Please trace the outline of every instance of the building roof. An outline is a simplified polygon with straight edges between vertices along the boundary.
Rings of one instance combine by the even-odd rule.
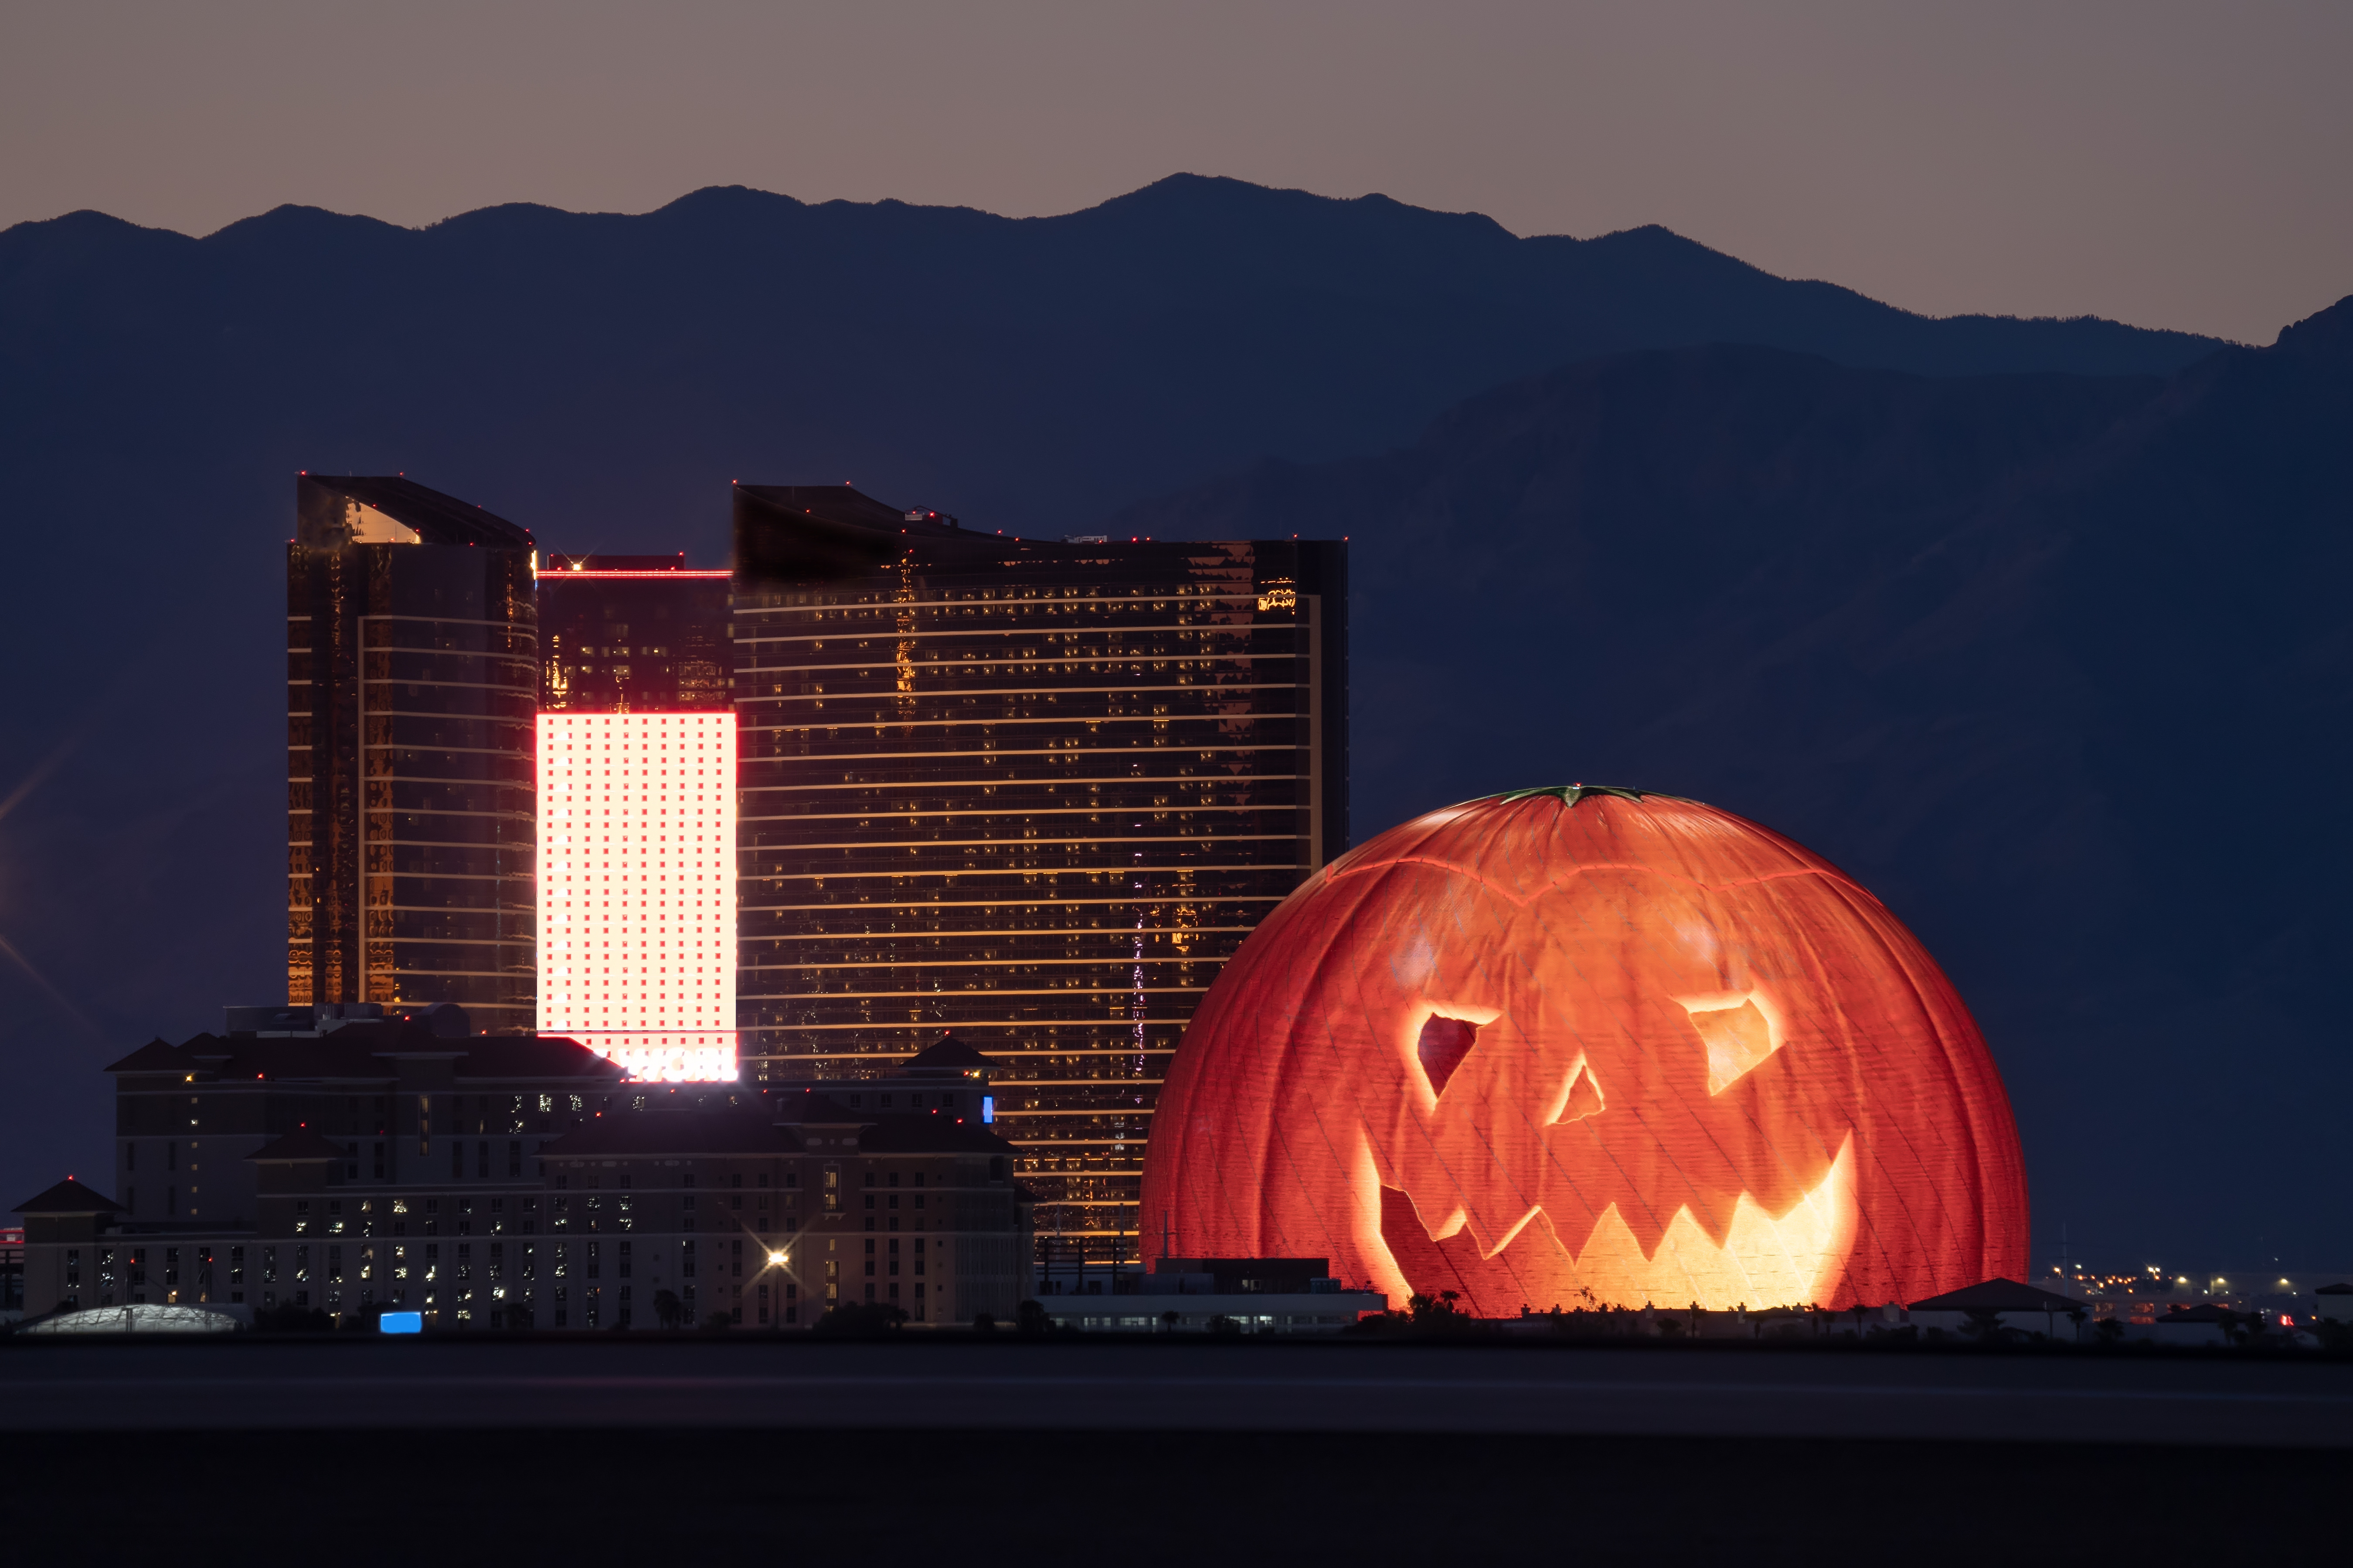
[[[2084,1304],[2078,1300],[2011,1280],[1997,1278],[1910,1304],[1910,1310],[1970,1311],[1975,1310],[2067,1312],[2084,1308]]]
[[[341,1161],[348,1157],[345,1147],[332,1142],[306,1123],[268,1143],[245,1157],[253,1162],[322,1162]]]
[[[470,1036],[456,1038],[436,1032],[437,1018],[419,1017],[354,1021],[320,1036],[197,1035],[175,1047],[156,1040],[107,1067],[108,1073],[192,1075],[225,1080],[246,1079],[382,1082],[397,1076],[396,1058],[418,1055],[450,1060],[459,1081],[556,1079],[585,1087],[618,1085],[628,1069],[567,1037],[527,1034]]]
[[[686,568],[686,552],[681,551],[667,554],[571,554],[551,553],[545,557],[544,572],[550,574],[575,569],[586,572],[620,571],[636,572],[683,572]]]
[[[893,1076],[912,1076],[932,1073],[961,1074],[973,1069],[986,1069],[995,1066],[988,1058],[949,1033],[899,1066]]]
[[[2340,1282],[2318,1287],[2314,1293],[2330,1295],[2353,1295],[2353,1283]]]
[[[2174,1322],[2236,1324],[2243,1314],[2217,1304],[2209,1302],[2187,1307],[2177,1304],[2169,1307],[2167,1315],[2158,1322]]]
[[[535,542],[529,531],[481,508],[398,476],[332,476],[305,473],[297,479],[298,536],[303,543],[332,547],[349,537],[343,530],[343,500],[357,501],[418,532],[422,543],[529,551]]]
[[[567,1078],[608,1080],[617,1083],[627,1077],[626,1068],[567,1036],[519,1034],[475,1036],[462,1042],[463,1053],[454,1069],[459,1080],[514,1078]]]
[[[738,485],[736,489],[776,511],[839,527],[863,529],[894,535],[919,528],[927,532],[956,532],[952,523],[934,520],[938,516],[918,509],[918,515],[870,496],[845,483],[838,486],[791,486]]]
[[[185,1305],[134,1303],[58,1312],[25,1324],[18,1331],[29,1334],[141,1332],[233,1332],[243,1326],[227,1312]]]
[[[744,581],[847,579],[863,576],[897,556],[910,538],[962,540],[962,531],[921,516],[911,520],[905,512],[848,487],[738,486],[733,492],[734,559],[737,576]]]
[[[15,1212],[28,1215],[80,1215],[124,1212],[122,1206],[79,1182],[71,1175],[43,1192],[15,1205]]]
[[[159,1037],[102,1070],[108,1072],[160,1071],[180,1071],[185,1060]],[[210,1038],[201,1035],[198,1039]]]
[[[858,1150],[862,1153],[983,1152],[996,1154],[1011,1154],[1013,1146],[981,1123],[936,1110],[927,1113],[882,1113],[860,1131]]]

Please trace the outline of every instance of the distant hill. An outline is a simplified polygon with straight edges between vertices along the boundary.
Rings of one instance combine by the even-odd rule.
[[[1460,397],[1570,360],[1633,348],[1741,341],[1930,374],[2047,371],[2165,374],[2215,346],[2211,340],[2100,321],[1918,317],[1830,284],[1783,280],[1654,226],[1587,239],[1514,237],[1489,219],[1180,174],[1079,214],[1019,221],[963,209],[800,201],[741,188],[705,189],[644,216],[582,215],[522,205],[481,210],[419,230],[290,205],[195,240],[85,212],[0,232],[0,358],[11,403],[31,389],[103,397],[133,377],[149,395],[183,396],[180,429],[142,431],[290,467],[427,468],[545,527],[565,512],[600,531],[721,506],[696,487],[756,464],[769,476],[839,476],[1011,530],[1050,531],[1265,455],[1309,461],[1400,442]]]
[[[1400,452],[1321,465],[1274,463],[1118,515],[1118,532],[1229,537],[1270,530],[1351,535],[1357,836],[1441,803],[1508,786],[1578,781],[1630,784],[1705,799],[1778,827],[1842,863],[1917,929],[1980,1016],[2020,1108],[2042,1249],[2068,1225],[2079,1255],[2300,1259],[2342,1266],[2339,1106],[2353,1096],[2353,1023],[2342,994],[2353,934],[2353,829],[2339,805],[2353,751],[2353,299],[2254,349],[2223,349],[2166,378],[2029,375],[1929,379],[1744,345],[1639,353],[1586,362],[1468,399]]]
[[[0,524],[5,524],[0,795],[65,745],[59,769],[0,823],[0,931],[91,1023],[85,1028],[0,955],[0,1046],[16,1074],[0,1125],[0,1178],[42,1185],[89,1161],[104,1111],[93,1068],[152,1030],[192,1030],[223,1000],[267,998],[282,982],[281,560],[295,470],[405,472],[529,525],[550,549],[724,552],[727,480],[854,480],[872,493],[959,512],[971,525],[1050,535],[1270,456],[1310,463],[1405,444],[1451,404],[1571,359],[1731,340],[1921,374],[2169,374],[2215,345],[2096,321],[1926,320],[1826,284],[1784,281],[1655,227],[1586,240],[1514,237],[1487,219],[1180,176],[1082,213],[1029,221],[893,203],[812,205],[742,189],[708,189],[640,217],[501,206],[418,230],[289,206],[195,240],[85,212],[0,232]],[[1398,749],[1366,713],[1367,756]],[[1550,632],[1525,650],[1529,668],[1557,650]]]

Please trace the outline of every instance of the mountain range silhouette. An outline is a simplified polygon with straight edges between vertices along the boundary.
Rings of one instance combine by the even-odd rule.
[[[1353,543],[1356,835],[1461,796],[1579,777],[1692,795],[1765,822],[1841,862],[1923,934],[1980,1015],[2019,1105],[2041,1233],[2066,1220],[2077,1247],[2327,1248],[2332,1107],[2352,1085],[2332,989],[2347,845],[2327,803],[2344,769],[2353,330],[2343,304],[2254,349],[2094,320],[1925,319],[1825,283],[1784,281],[1654,226],[1587,240],[1515,237],[1486,218],[1182,176],[1052,219],[709,189],[636,217],[496,207],[418,230],[289,206],[196,239],[84,213],[0,232],[0,489],[11,568],[0,792],[56,763],[0,824],[0,931],[55,991],[0,967],[0,1043],[18,1079],[0,1124],[0,1178],[33,1190],[101,1152],[106,1059],[282,988],[282,553],[294,471],[404,472],[533,528],[544,550],[724,552],[727,481],[830,482],[1019,534],[1347,535]],[[2259,1207],[2213,1170],[2273,1171]]]

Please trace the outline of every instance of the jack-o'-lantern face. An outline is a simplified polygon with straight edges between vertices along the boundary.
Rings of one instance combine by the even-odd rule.
[[[1195,1017],[1161,1099],[1143,1194],[1145,1216],[1200,1255],[1328,1256],[1340,1275],[1402,1293],[1453,1289],[1484,1314],[1574,1305],[1837,1303],[1911,1300],[2019,1268],[2025,1241],[2023,1180],[2006,1101],[1981,1039],[1943,975],[1886,910],[1830,866],[1767,831],[1697,803],[1579,786],[1478,802],[1417,820],[1368,844],[1293,894],[1230,962]]]

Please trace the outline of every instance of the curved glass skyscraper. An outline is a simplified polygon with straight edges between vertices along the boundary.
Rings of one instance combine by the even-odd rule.
[[[530,1029],[535,1020],[534,724],[538,683],[531,534],[482,510],[401,478],[303,476],[296,481],[297,532],[288,550],[289,747],[289,1003],[296,1006],[376,1002],[391,1008],[457,1002],[480,1029]]]

